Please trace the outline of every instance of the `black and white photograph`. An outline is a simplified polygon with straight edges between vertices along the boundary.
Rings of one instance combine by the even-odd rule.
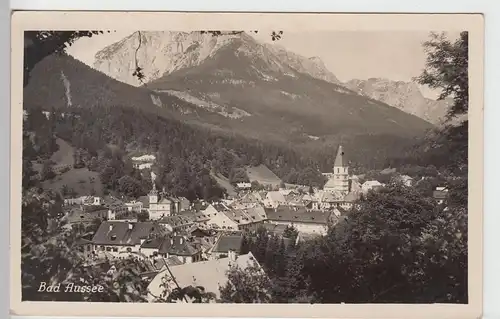
[[[245,304],[469,304],[469,298],[469,174],[469,74],[471,34],[467,28],[359,30],[290,28],[260,29],[256,21],[254,29],[159,29],[89,28],[85,30],[31,29],[23,31],[23,71],[14,68],[22,80],[22,129],[22,170],[20,212],[20,293],[22,302],[188,303]],[[479,217],[482,211],[470,211]]]

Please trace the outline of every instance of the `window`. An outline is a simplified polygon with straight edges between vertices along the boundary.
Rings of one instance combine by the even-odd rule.
[[[340,168],[337,168],[337,173],[340,173]]]
[[[111,247],[106,247],[106,251],[111,251],[112,250]]]
[[[114,252],[118,252],[118,248],[112,248],[113,253]]]
[[[132,250],[129,246],[127,249],[127,252],[131,252]]]

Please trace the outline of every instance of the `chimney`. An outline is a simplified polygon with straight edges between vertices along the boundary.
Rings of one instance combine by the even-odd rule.
[[[236,255],[235,251],[231,250],[228,250],[228,256],[231,262],[235,262],[236,260]]]
[[[143,239],[142,237],[140,240],[140,245],[142,245],[145,241],[144,237]]]
[[[181,237],[180,238],[180,243],[182,246],[183,243],[183,239],[185,238]]]
[[[133,224],[131,223],[128,224],[128,229],[131,230],[133,229]]]
[[[113,227],[113,226],[111,223],[109,226],[109,231],[112,231]]]
[[[174,240],[172,237],[170,240],[170,244],[173,245],[174,244]]]

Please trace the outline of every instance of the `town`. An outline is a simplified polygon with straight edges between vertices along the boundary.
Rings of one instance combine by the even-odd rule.
[[[322,189],[295,185],[284,186],[277,177],[243,183],[236,183],[235,194],[217,202],[207,202],[203,200],[191,201],[183,197],[172,197],[163,189],[158,191],[155,181],[155,172],[150,172],[153,186],[148,195],[128,201],[111,196],[99,197],[90,195],[64,199],[64,220],[82,236],[75,241],[74,246],[89,265],[131,258],[148,265],[142,277],[148,284],[149,299],[154,301],[163,289],[161,284],[167,268],[180,286],[194,285],[195,274],[219,274],[215,276],[204,275],[197,282],[202,282],[205,289],[218,293],[218,286],[226,282],[225,273],[234,261],[244,268],[249,260],[255,260],[251,252],[241,253],[244,234],[254,233],[260,228],[275,236],[282,238],[287,245],[295,245],[312,238],[326,234],[328,229],[356,210],[356,204],[364,195],[384,187],[383,183],[376,180],[367,180],[360,184],[358,176],[350,175],[347,157],[341,145],[336,155],[332,172],[323,174],[329,178]],[[149,172],[154,165],[155,155],[144,155],[132,158],[135,168]],[[438,186],[434,192],[434,198],[439,205],[445,202],[447,189]],[[408,175],[397,175],[396,179],[405,187],[411,187],[415,182]],[[263,190],[251,190],[254,184],[264,185]],[[287,230],[294,230],[293,236],[287,237]],[[260,170],[266,170],[272,174],[267,168],[260,166]]]
[[[420,52],[420,76],[415,69],[405,71],[411,82],[372,78],[365,80],[348,75],[341,82],[321,60],[331,58],[332,50],[310,57],[293,52],[302,48],[281,47],[245,31],[138,31],[120,35],[90,54],[91,60],[81,61],[82,45],[71,54],[73,40],[105,36],[103,31],[31,31],[25,33],[25,71],[22,132],[21,271],[22,301],[190,303],[293,303],[316,304],[365,303],[468,303],[468,95],[467,76],[453,84],[443,70],[457,68],[450,60],[434,61],[452,55],[456,61],[467,61],[468,32],[445,35],[408,33],[416,51]],[[288,32],[287,39],[309,40],[304,35]],[[423,97],[424,87],[440,98]],[[343,40],[336,31],[327,34],[329,38]],[[372,46],[364,34],[358,43]],[[373,68],[379,65],[367,54]],[[466,76],[468,64],[460,65]],[[348,73],[360,69],[353,64]],[[284,36],[280,30],[272,38]]]

